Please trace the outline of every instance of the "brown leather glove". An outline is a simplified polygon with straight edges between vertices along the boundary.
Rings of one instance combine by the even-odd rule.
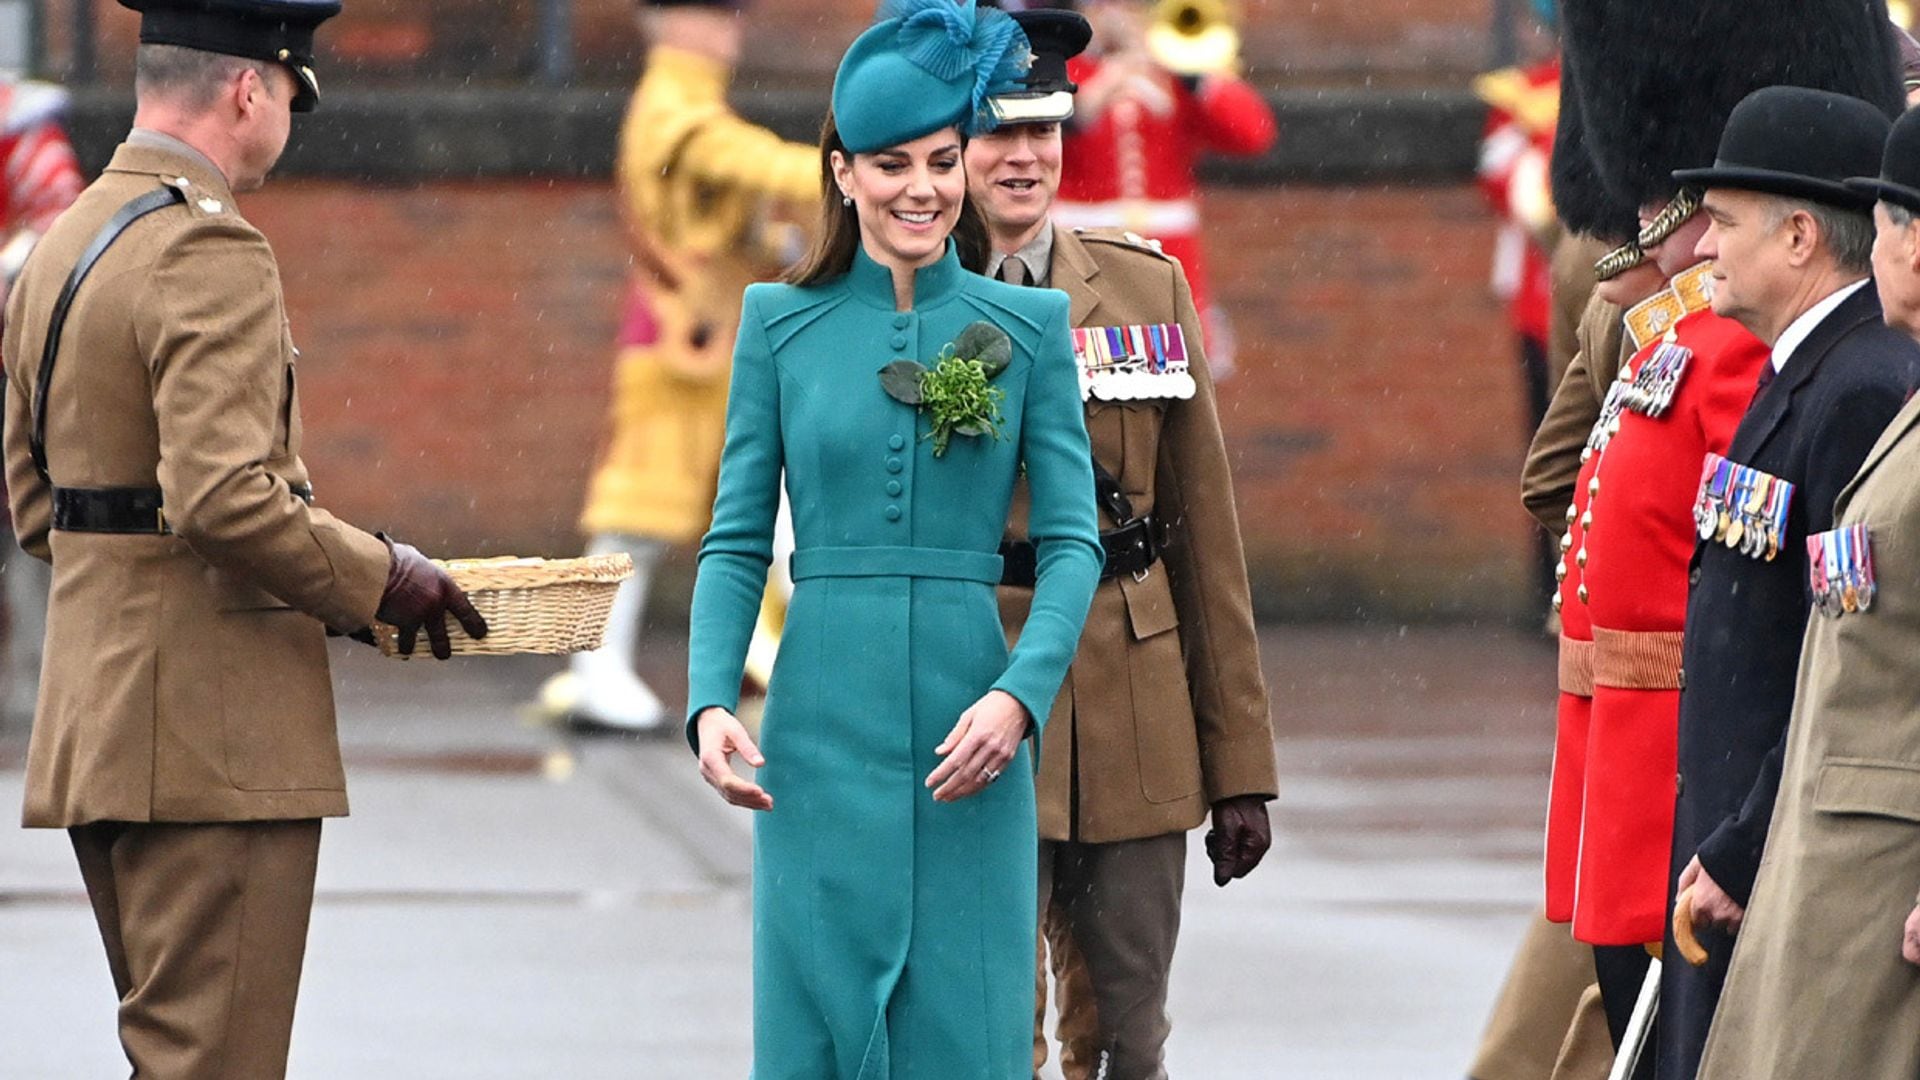
[[[1214,866],[1214,879],[1217,886],[1223,887],[1232,880],[1244,877],[1258,865],[1271,846],[1271,826],[1264,796],[1250,795],[1224,799],[1213,806],[1213,826],[1205,835],[1205,849]]]
[[[477,613],[464,593],[444,571],[411,545],[395,541],[383,535],[389,546],[392,558],[386,585],[377,613],[377,618],[398,628],[397,648],[402,655],[412,655],[420,628],[425,627],[433,656],[444,661],[452,655],[444,617],[450,612],[470,636],[476,639],[484,638],[489,631],[485,620]]]

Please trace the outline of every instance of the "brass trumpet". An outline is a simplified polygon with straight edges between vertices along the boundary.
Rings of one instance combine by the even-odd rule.
[[[1157,0],[1152,20],[1146,32],[1146,48],[1158,64],[1177,75],[1196,76],[1239,73],[1241,37],[1234,12],[1227,0]]]

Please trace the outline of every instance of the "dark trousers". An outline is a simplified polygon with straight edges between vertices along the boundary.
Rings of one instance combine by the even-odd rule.
[[[1619,1048],[1628,1028],[1652,958],[1642,945],[1627,946],[1596,946],[1594,950],[1595,968],[1610,1035],[1615,1047]],[[1636,1080],[1653,1080],[1657,1029],[1647,1040],[1646,1047],[1632,1076]]]
[[[164,1080],[278,1080],[284,1078],[312,899],[320,833],[319,820],[206,824],[95,823],[69,830],[120,1000],[118,1022],[120,1038],[136,1077]]]

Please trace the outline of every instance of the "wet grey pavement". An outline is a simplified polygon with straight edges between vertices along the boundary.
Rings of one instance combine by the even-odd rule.
[[[327,825],[290,1075],[301,1080],[742,1078],[749,1068],[748,820],[705,789],[677,740],[576,739],[535,722],[525,704],[557,662],[535,658],[403,664],[343,646],[335,656],[354,816]],[[1263,637],[1277,723],[1282,784],[1273,854],[1249,880],[1215,890],[1195,842],[1173,995],[1170,1073],[1179,1080],[1460,1077],[1535,895],[1554,682],[1551,644],[1530,634],[1457,628],[1271,628]],[[63,834],[0,828],[0,1079],[39,1080],[122,1076],[108,972]],[[11,818],[20,802],[22,741],[0,737],[0,812]],[[683,689],[681,646],[663,642],[646,665],[664,694]]]

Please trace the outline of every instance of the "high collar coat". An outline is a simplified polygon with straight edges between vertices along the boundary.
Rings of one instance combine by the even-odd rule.
[[[1003,780],[956,804],[935,803],[923,781],[940,762],[934,751],[964,711],[991,688],[1008,691],[1042,724],[1071,659],[1100,567],[1087,439],[1068,334],[1068,298],[1055,291],[1018,288],[964,272],[953,253],[916,273],[912,310],[896,311],[890,272],[858,252],[850,274],[813,286],[759,285],[748,288],[734,360],[727,433],[712,527],[702,546],[691,619],[689,720],[707,706],[735,707],[746,648],[765,583],[782,474],[793,512],[795,589],[765,708],[760,779],[776,805],[755,817],[755,1080],[1003,1079],[1029,1072],[1037,868],[1031,762],[1023,746]],[[934,456],[925,417],[883,392],[877,371],[897,357],[929,364],[972,322],[996,325],[1012,339],[1013,362],[993,380],[1005,394],[1001,437],[954,437],[944,456]],[[1040,580],[1027,633],[1009,656],[993,599],[1002,564],[997,553],[1016,476],[1023,465],[1033,490]]]

